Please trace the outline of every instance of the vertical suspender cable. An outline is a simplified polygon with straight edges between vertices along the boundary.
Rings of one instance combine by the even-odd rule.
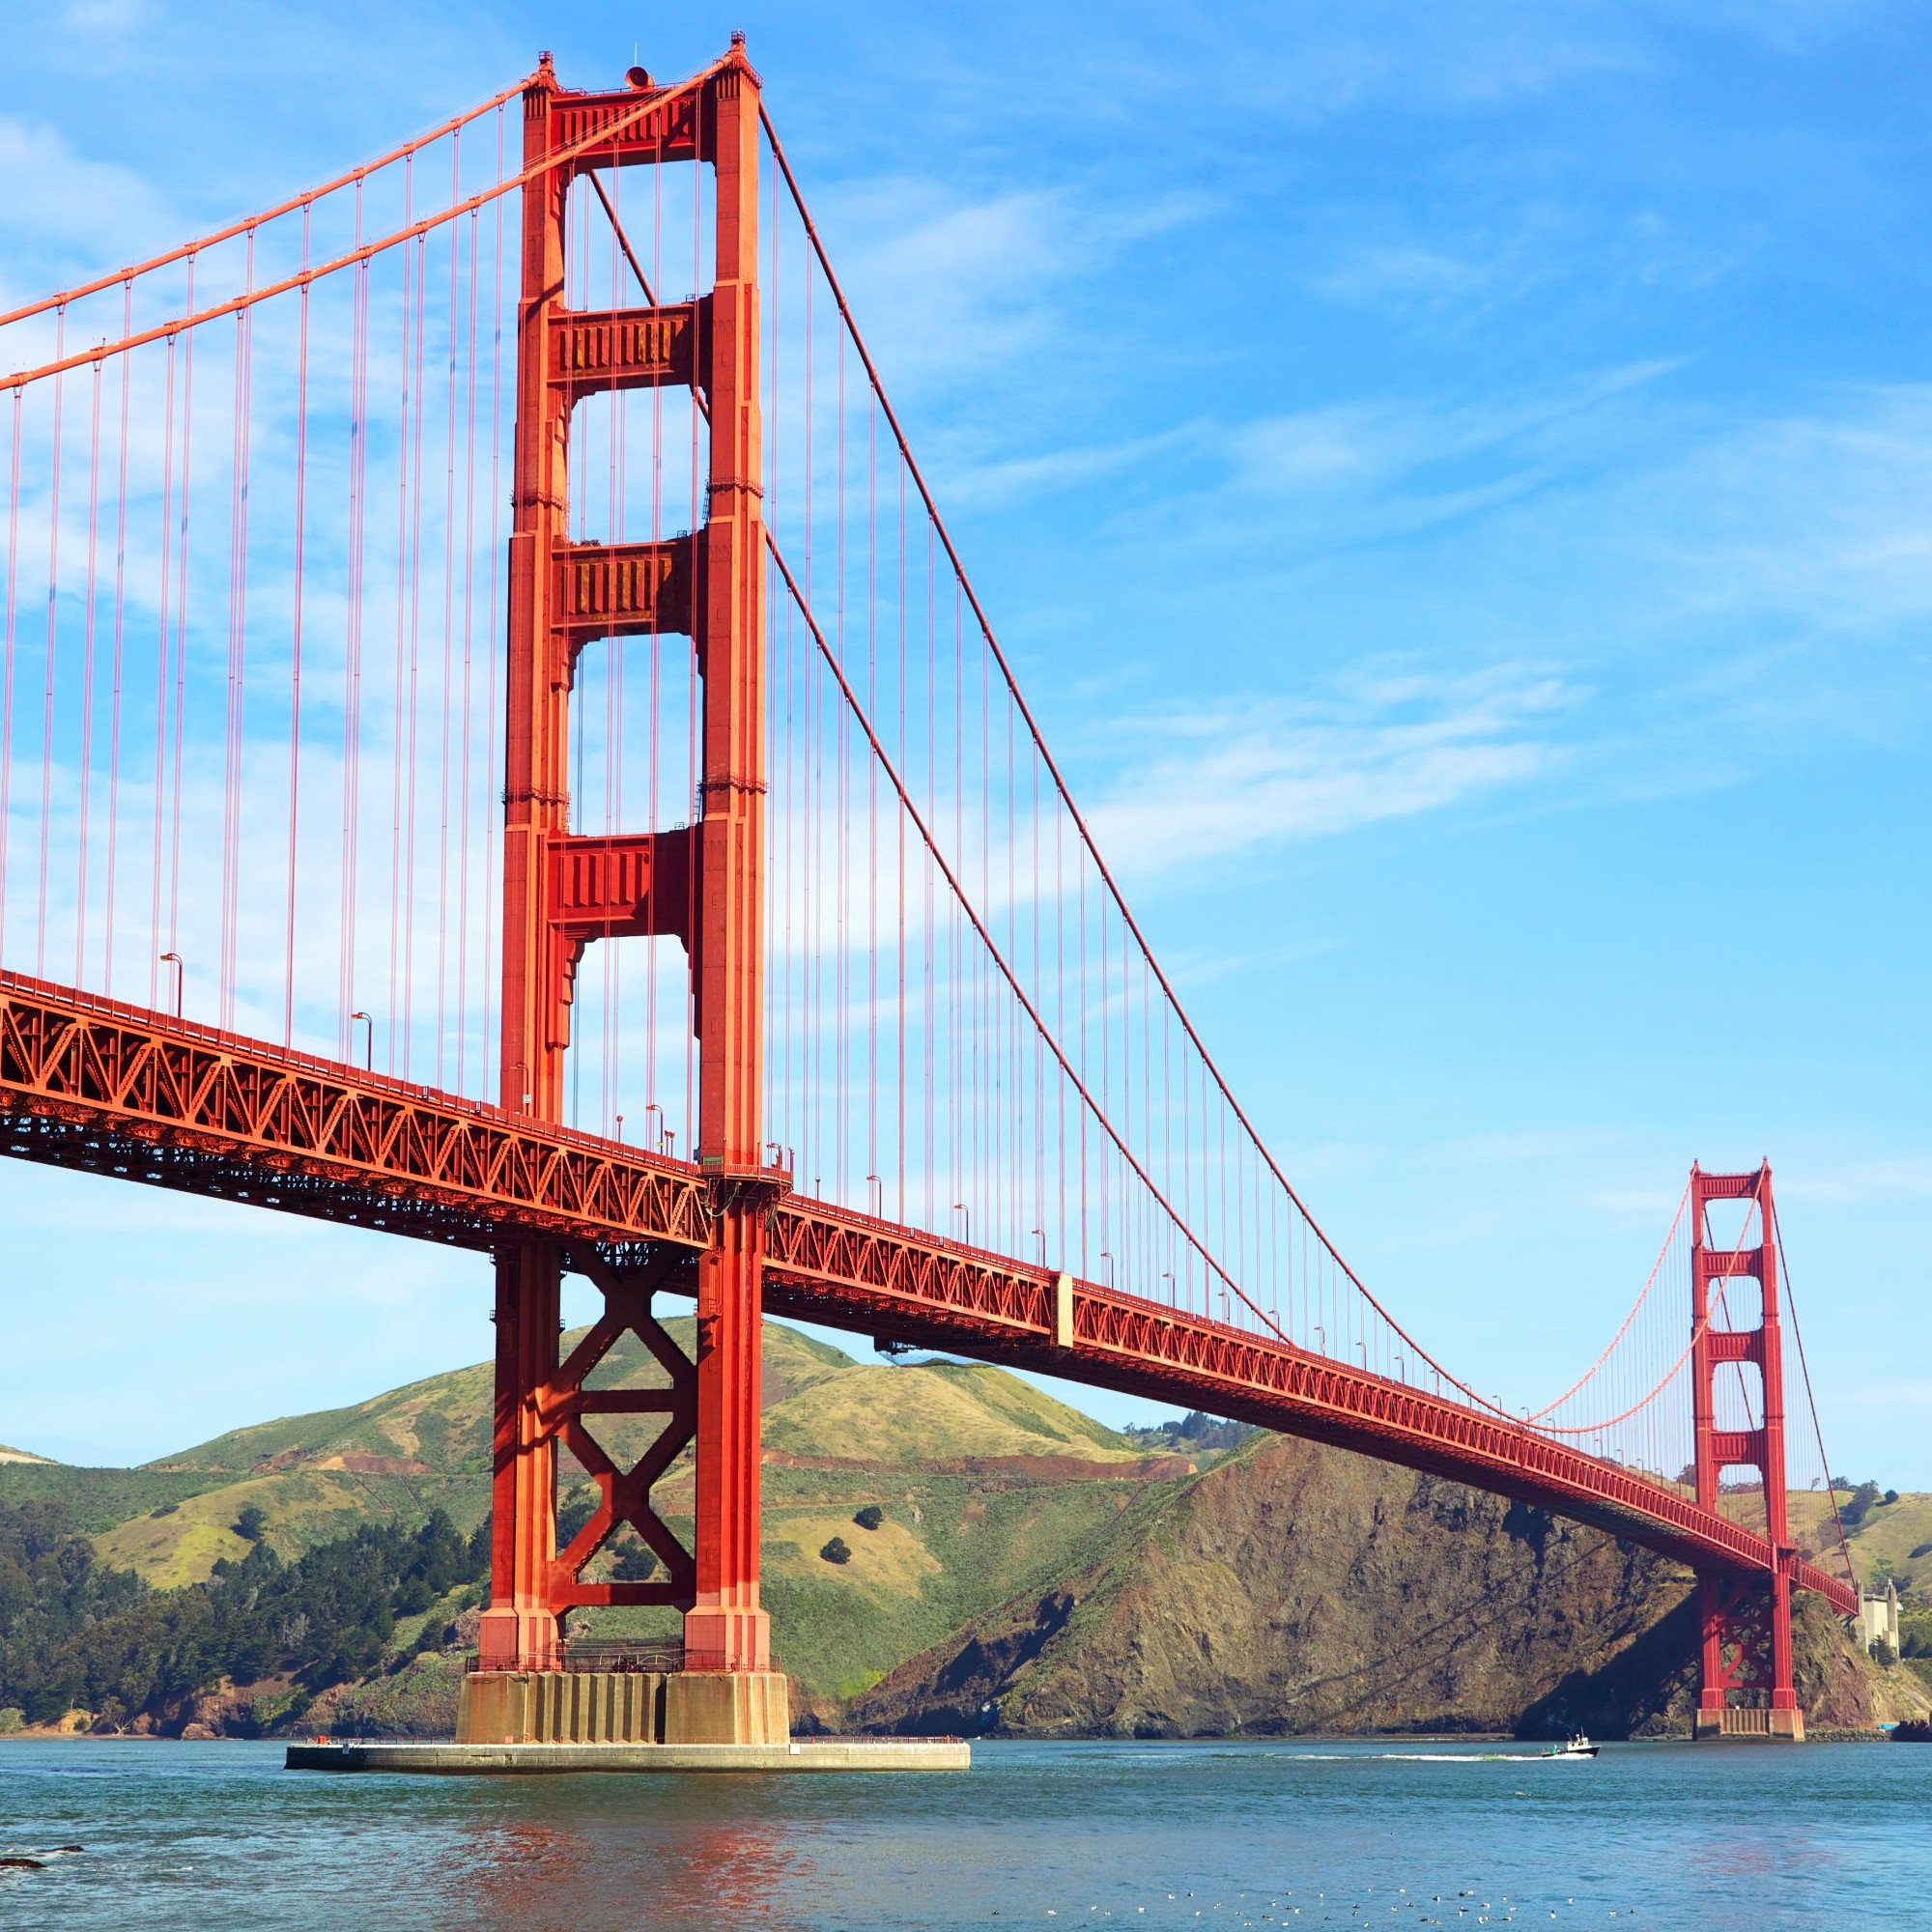
[[[498,194],[493,203],[495,223],[492,305],[492,394],[490,423],[491,458],[489,583],[486,668],[486,762],[496,748],[498,650],[498,597],[503,572],[499,565],[501,419],[502,275],[504,249],[504,196]],[[486,1094],[491,1092],[492,1053],[497,1044],[494,943],[497,922],[493,903],[497,810],[484,810],[483,890],[487,911],[483,923],[483,1014],[481,1085]],[[499,185],[504,177],[504,108],[499,104],[497,115],[497,178]]]
[[[399,250],[402,271],[396,547],[396,588],[394,633],[394,687],[391,727],[391,828],[389,876],[389,956],[388,1009],[385,1016],[386,1070],[395,1075],[399,1065],[399,1044],[406,1056],[408,1044],[397,1037],[402,1002],[400,952],[406,699],[406,655],[405,639],[408,580],[408,504],[412,447],[410,433],[412,265],[412,249],[406,240]],[[405,225],[412,218],[412,159],[405,162]]]
[[[467,343],[464,525],[462,545],[463,572],[463,657],[461,755],[459,791],[455,1092],[467,1093],[467,1052],[469,1034],[468,961],[469,923],[471,768],[474,731],[472,671],[474,640],[473,618],[475,571],[474,527],[477,347],[477,315],[479,281],[479,223],[476,210],[469,216],[469,281],[466,330]],[[494,555],[487,566],[495,577]]]
[[[190,592],[189,569],[192,466],[193,388],[195,335],[191,327],[184,332],[181,493],[177,561],[177,597],[174,660],[169,823],[169,896],[167,951],[179,952],[180,887],[183,808],[186,634]],[[197,256],[188,255],[187,311],[193,313],[193,290],[198,265]]]
[[[159,529],[160,563],[155,711],[156,736],[153,792],[153,834],[148,937],[148,1005],[153,1009],[158,997],[160,915],[164,823],[163,804],[165,776],[168,644],[170,633],[170,569],[173,553],[171,521],[173,487],[176,338],[170,335],[166,347],[162,485]],[[0,809],[0,827],[4,827],[5,811]]]
[[[55,375],[49,509],[47,618],[43,698],[39,877],[36,940],[36,976],[45,978],[48,872],[48,839],[50,823],[53,723],[57,627],[58,566],[63,429],[64,375]],[[56,356],[65,352],[66,304],[57,309]]]
[[[77,779],[78,824],[74,930],[74,985],[84,985],[91,787],[92,739],[97,628],[100,416],[103,369],[97,357],[91,371],[90,439],[80,741]]]
[[[102,993],[112,996],[117,877],[125,628],[128,456],[130,403],[131,355],[121,355],[121,401],[118,447],[115,585],[112,656],[112,707],[110,730],[109,788],[102,973]],[[131,333],[131,279],[124,285],[124,337]]]
[[[421,547],[426,379],[427,234],[415,238],[416,308],[413,352],[413,416],[406,431],[411,443],[411,499],[409,552],[410,595],[405,828],[405,864],[403,896],[402,1071],[408,1078],[413,1050],[414,938],[416,894],[417,785],[421,618]]]
[[[286,923],[285,928],[284,1046],[292,1045],[295,997],[299,796],[303,597],[310,317],[310,287],[305,282],[299,296],[298,371],[297,469],[295,486]],[[305,204],[302,213],[302,265],[305,270],[309,261],[311,210]]]
[[[21,447],[24,389],[14,388],[11,413],[8,555],[4,641],[4,666],[0,666],[0,962],[4,962],[12,793],[12,767],[16,653],[16,612]]]
[[[443,591],[438,838],[436,1085],[444,1088],[448,1021],[449,861],[452,703],[454,698],[456,481],[460,298],[460,230],[457,221],[447,223],[449,236],[448,303],[446,321],[445,498],[443,508]],[[452,141],[450,199],[452,206],[461,198],[460,131]]]
[[[350,1015],[357,1007],[355,979],[359,853],[361,666],[364,606],[363,573],[366,516],[366,451],[370,264],[359,260],[352,282],[351,367],[348,465],[348,537],[346,566],[342,784],[338,998],[338,1056],[347,1060],[352,1050]],[[363,214],[362,184],[356,184],[355,234],[359,247]]]

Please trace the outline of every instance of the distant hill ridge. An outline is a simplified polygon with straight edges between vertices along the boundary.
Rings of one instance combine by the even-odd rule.
[[[791,1327],[768,1322],[764,1335],[764,1591],[800,1724],[1063,1734],[1508,1727],[1584,1714],[1605,1731],[1680,1721],[1691,1680],[1687,1577],[1659,1560],[1536,1511],[1363,1459],[1194,1415],[1122,1435],[1001,1369],[966,1361],[862,1362]],[[475,1363],[345,1406],[232,1431],[135,1470],[89,1470],[26,1460],[0,1466],[0,1501],[58,1498],[93,1539],[99,1559],[164,1589],[197,1581],[249,1550],[241,1522],[287,1560],[373,1522],[414,1531],[440,1509],[468,1536],[488,1514],[492,1370]],[[327,1728],[448,1728],[453,1668],[430,1653],[328,1692]],[[1807,1682],[1819,1720],[1868,1721],[1888,1690],[1831,1627],[1811,1632]],[[581,1612],[572,1628],[599,1636],[670,1632],[669,1611]],[[633,1339],[596,1372],[597,1386],[648,1386],[662,1371]],[[615,1461],[627,1464],[650,1440],[650,1419],[604,1418],[600,1432]],[[666,1519],[688,1532],[693,1476],[688,1456],[659,1485]],[[1889,1548],[1918,1512],[1904,1497],[1873,1521]],[[566,1458],[561,1511],[582,1511],[588,1488]],[[248,1698],[241,1689],[204,1715],[218,1729]],[[688,1349],[693,1321],[668,1324]]]

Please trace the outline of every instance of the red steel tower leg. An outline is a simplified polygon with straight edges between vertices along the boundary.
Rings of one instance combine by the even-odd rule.
[[[560,1271],[554,1248],[536,1243],[500,1254],[497,1264],[496,1333],[497,1343],[494,1421],[492,1594],[479,1630],[479,1661],[491,1667],[539,1669],[554,1665],[560,1622],[549,1597],[554,1553],[554,1439],[541,1426],[540,1401],[556,1364]]]
[[[585,944],[621,935],[676,936],[690,953],[699,1072],[695,1155],[711,1179],[716,1235],[696,1264],[698,1348],[690,1399],[668,1404],[668,1432],[639,1470],[619,1473],[585,1431],[584,1348],[559,1366],[556,1337],[561,1249],[538,1242],[499,1255],[493,1599],[479,1642],[483,1662],[500,1671],[554,1667],[563,1614],[575,1604],[670,1601],[684,1608],[686,1671],[666,1687],[665,1735],[684,1740],[768,1741],[787,1734],[785,1681],[771,1671],[768,1619],[759,1603],[760,1343],[764,1222],[771,1179],[761,1167],[764,844],[765,628],[756,267],[759,117],[757,80],[735,35],[730,55],[698,85],[652,105],[652,91],[588,96],[559,90],[546,63],[525,96],[525,185],[509,615],[504,868],[502,1104],[559,1122],[573,981]],[[703,692],[698,820],[688,830],[591,838],[569,831],[569,699],[577,653],[592,637],[691,635]],[[570,180],[583,168],[669,162],[712,163],[716,206],[715,288],[691,303],[582,314],[565,307],[565,205]],[[573,407],[585,396],[668,384],[697,390],[711,421],[707,519],[691,536],[647,544],[568,540],[568,455]],[[631,1521],[668,1563],[668,1584],[586,1584],[581,1567],[618,1521]],[[687,1559],[642,1494],[690,1434],[696,1432],[696,1547]],[[554,1541],[555,1441],[561,1434],[603,1490],[606,1507],[560,1558]],[[601,1350],[629,1322],[663,1358],[669,1342],[637,1299],[639,1279],[590,1265],[613,1303],[584,1347]],[[680,1389],[689,1365],[666,1363]]]
[[[548,594],[549,560],[565,536],[569,399],[546,380],[554,303],[563,287],[566,170],[534,173],[522,189],[517,407],[513,466],[509,574],[503,864],[501,1105],[550,1122],[561,1119],[563,1047],[546,1006],[545,838],[567,825],[567,661],[560,663]],[[501,1252],[497,1261],[492,1601],[479,1630],[479,1660],[500,1668],[544,1668],[554,1659],[561,1628],[549,1589],[554,1548],[554,1439],[540,1427],[538,1403],[555,1369],[561,1254],[550,1244],[535,1243]],[[526,169],[542,162],[551,151],[554,84],[546,65],[524,98],[524,156]]]
[[[697,1600],[686,1619],[687,1656],[694,1666],[760,1672],[770,1668],[769,1620],[759,1605],[760,1349],[763,1220],[760,1191],[764,753],[764,582],[758,377],[757,230],[758,118],[755,77],[736,63],[708,90],[718,214],[707,387],[710,405],[710,471],[698,661],[704,683],[697,948],[701,1166],[720,1175],[724,1205],[717,1242],[698,1264]]]
[[[1715,1511],[1725,1467],[1753,1466],[1759,1473],[1775,1567],[1770,1576],[1699,1576],[1702,1683],[1696,1725],[1698,1736],[1804,1737],[1793,1681],[1790,1596],[1796,1551],[1789,1534],[1779,1308],[1771,1171],[1767,1163],[1753,1174],[1723,1176],[1691,1170],[1694,1467],[1697,1502]],[[1738,1363],[1752,1363],[1759,1371],[1763,1405],[1759,1426],[1720,1429],[1717,1420],[1717,1378]],[[1761,1289],[1762,1318],[1757,1326],[1742,1329],[1713,1323],[1713,1308],[1726,1282],[1754,1279]],[[1706,1208],[1715,1200],[1747,1200],[1752,1217],[1737,1243],[1710,1242]],[[1734,1690],[1753,1701],[1733,1706]]]

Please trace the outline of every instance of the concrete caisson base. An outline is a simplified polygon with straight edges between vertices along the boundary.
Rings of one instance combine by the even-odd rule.
[[[1754,1709],[1726,1707],[1719,1710],[1699,1710],[1695,1717],[1694,1738],[1701,1741],[1801,1743],[1805,1739],[1804,1713],[1798,1709]]]
[[[700,1744],[683,1745],[564,1744],[355,1743],[292,1745],[287,1748],[286,1768],[339,1773],[361,1772],[456,1776],[592,1773],[869,1773],[964,1771],[970,1768],[970,1746],[962,1741],[913,1739],[827,1739],[765,1745]]]
[[[665,1674],[657,1673],[607,1672],[476,1672],[466,1677],[459,1691],[458,1744],[652,1744],[664,1739]]]
[[[460,1745],[588,1744],[784,1746],[789,1739],[787,1680],[779,1672],[470,1672],[461,1686],[456,1742]]]
[[[783,1746],[789,1742],[788,1680],[780,1672],[717,1672],[684,1671],[669,1675],[665,1682],[662,1741],[669,1746],[703,1745]]]

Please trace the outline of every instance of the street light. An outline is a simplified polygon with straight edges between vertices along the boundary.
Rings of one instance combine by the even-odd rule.
[[[373,1070],[373,1018],[369,1012],[357,1010],[350,1015],[352,1030],[352,1051],[353,1049],[353,1028],[355,1021],[359,1020],[365,1023],[366,1028],[365,1042],[365,1070]]]
[[[1109,1251],[1101,1250],[1098,1259],[1107,1264],[1106,1284],[1111,1289],[1114,1285],[1113,1257]]]
[[[1328,1351],[1325,1339],[1325,1331],[1321,1323],[1313,1323],[1313,1329],[1318,1338],[1321,1352],[1326,1355]]]
[[[883,1179],[875,1174],[867,1174],[865,1178],[869,1189],[876,1188],[877,1192],[875,1205],[871,1205],[871,1210],[875,1218],[883,1219]],[[868,1190],[868,1204],[873,1204],[873,1198]]]
[[[953,1211],[960,1213],[964,1220],[964,1238],[967,1244],[971,1245],[971,1226],[970,1209],[965,1203],[955,1202],[952,1206]]]
[[[159,954],[160,962],[174,964],[176,971],[176,986],[175,1014],[178,1019],[182,1017],[185,975],[185,966],[182,956],[177,952],[169,951]]]
[[[1038,1238],[1040,1245],[1039,1263],[1043,1268],[1046,1264],[1046,1238],[1043,1231],[1036,1228],[1029,1231],[1030,1236]]]

